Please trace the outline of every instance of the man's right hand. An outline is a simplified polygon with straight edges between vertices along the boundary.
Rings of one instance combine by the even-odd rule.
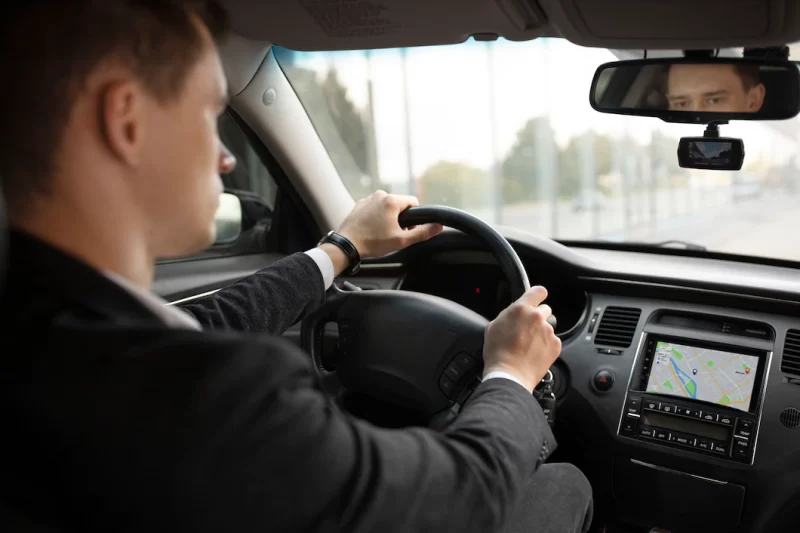
[[[547,290],[539,285],[530,289],[519,299],[500,313],[498,317],[487,326],[483,353],[484,361],[484,375],[494,371],[501,371],[511,374],[522,382],[530,391],[534,389],[560,354],[561,348],[561,341],[555,334],[553,327],[546,320],[552,313],[550,306],[541,303],[547,298]]]

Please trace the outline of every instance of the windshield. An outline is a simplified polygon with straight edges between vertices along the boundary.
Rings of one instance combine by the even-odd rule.
[[[680,169],[676,155],[679,136],[702,136],[703,126],[668,124],[656,119],[602,114],[590,108],[588,94],[594,71],[602,63],[630,57],[630,53],[579,47],[561,39],[540,39],[527,42],[469,42],[453,46],[349,52],[295,52],[275,47],[275,55],[302,102],[350,193],[356,200],[380,188],[393,193],[418,195],[421,203],[446,205],[463,209],[493,224],[507,225],[560,240],[659,243],[682,240],[713,251],[800,261],[800,209],[795,208],[800,190],[799,119],[767,122],[736,122],[721,128],[721,135],[745,140],[745,164],[740,172]]]

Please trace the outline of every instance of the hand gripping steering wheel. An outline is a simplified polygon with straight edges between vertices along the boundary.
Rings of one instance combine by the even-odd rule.
[[[360,393],[418,412],[422,415],[430,417],[450,407],[461,394],[483,374],[482,350],[487,319],[473,311],[449,300],[422,293],[392,290],[342,292],[330,298],[318,309],[305,318],[302,324],[301,343],[322,375],[332,371],[323,359],[321,347],[325,323],[336,322],[339,329],[339,357],[335,371],[340,382],[347,390]],[[421,206],[405,209],[398,218],[401,228],[436,222],[460,230],[481,240],[493,254],[509,283],[512,300],[519,299],[531,286],[522,262],[507,240],[488,224],[465,212],[445,206]],[[547,321],[555,328],[555,316]]]

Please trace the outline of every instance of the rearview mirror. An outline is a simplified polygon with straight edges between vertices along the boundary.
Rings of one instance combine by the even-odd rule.
[[[220,194],[220,203],[215,217],[216,233],[216,237],[215,244],[227,244],[236,241],[240,235],[242,230],[242,207],[240,199],[235,194],[225,193]]]
[[[794,63],[788,61],[746,58],[710,58],[696,59],[674,58],[659,58],[615,62],[602,65],[596,71],[590,91],[590,103],[595,110],[605,113],[657,117],[668,122],[697,123],[734,120],[775,120],[792,118],[800,113],[800,71]]]

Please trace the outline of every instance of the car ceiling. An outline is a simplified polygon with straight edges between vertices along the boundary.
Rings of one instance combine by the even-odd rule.
[[[249,40],[266,41],[300,51],[366,49],[452,44],[463,42],[471,37],[501,37],[515,41],[528,40],[543,36],[563,37],[580,46],[625,49],[697,49],[764,46],[800,41],[800,3],[792,0],[419,0],[220,0],[229,9],[233,31]]]

